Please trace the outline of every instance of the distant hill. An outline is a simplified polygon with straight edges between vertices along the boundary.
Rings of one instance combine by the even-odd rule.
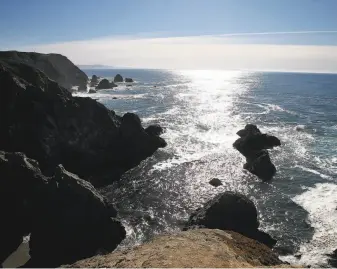
[[[86,74],[66,57],[62,55],[58,54],[44,54],[32,52],[6,51],[0,51],[0,61],[11,62],[22,62],[40,70],[46,74],[49,78],[57,82],[62,86],[70,90],[74,86],[79,86],[79,89],[86,89],[88,78]]]
[[[115,69],[119,67],[116,67],[112,66],[100,65],[78,65],[79,68],[83,70],[90,69]]]

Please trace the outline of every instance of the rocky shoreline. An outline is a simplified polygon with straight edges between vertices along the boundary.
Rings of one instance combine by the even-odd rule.
[[[6,220],[0,232],[0,260],[2,264],[20,245],[24,236],[30,235],[29,246],[30,259],[23,267],[55,267],[66,265],[73,267],[234,267],[289,266],[281,261],[272,250],[277,241],[268,234],[259,230],[258,211],[253,202],[240,193],[226,192],[219,194],[193,213],[187,221],[181,233],[156,237],[151,241],[131,250],[113,252],[126,236],[122,221],[114,207],[95,189],[110,184],[120,179],[121,175],[155,153],[159,149],[166,146],[166,141],[159,136],[165,131],[160,125],[151,125],[144,128],[139,117],[131,112],[121,116],[92,99],[72,96],[69,87],[78,86],[87,89],[88,77],[66,58],[60,55],[14,52],[0,52],[0,194],[2,216]],[[271,180],[276,171],[267,150],[282,144],[276,137],[261,133],[255,125],[248,125],[237,133],[241,137],[232,145],[247,159],[244,168],[264,181]],[[92,76],[90,83],[96,90],[110,88],[121,82],[133,83],[133,78],[124,78],[118,73],[112,81]],[[214,179],[209,183],[216,187],[222,184],[220,180]],[[331,256],[331,262],[335,261],[335,256]]]

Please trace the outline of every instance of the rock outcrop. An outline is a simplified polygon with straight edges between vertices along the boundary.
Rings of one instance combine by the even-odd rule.
[[[128,83],[133,83],[134,82],[132,78],[125,78],[125,82]]]
[[[218,187],[222,185],[223,185],[220,179],[216,178],[214,178],[210,180],[209,183],[211,185],[214,187]]]
[[[66,57],[62,55],[58,54],[44,54],[32,52],[5,51],[4,51],[0,51],[0,60],[9,62],[24,63],[42,71],[51,79],[56,81],[63,87],[69,90],[74,86],[78,86],[78,91],[85,91],[88,79],[87,75],[75,65]]]
[[[97,93],[96,90],[92,89],[88,89],[90,90],[87,92],[92,94],[93,93]]]
[[[219,194],[205,204],[203,208],[197,209],[190,217],[184,229],[185,230],[199,228],[204,228],[225,230],[229,230],[237,232],[243,235],[256,240],[270,247],[273,247],[277,241],[268,234],[258,230],[259,224],[257,210],[253,202],[243,195],[231,192],[223,192],[225,193]]]
[[[7,256],[16,249],[22,240],[22,236],[30,233],[29,245],[31,258],[25,267],[54,267],[66,263],[71,263],[83,258],[93,256],[99,251],[112,252],[125,237],[125,229],[116,218],[116,211],[94,188],[91,184],[81,179],[77,176],[65,170],[61,165],[57,166],[54,175],[50,177],[44,176],[41,172],[37,161],[26,157],[23,153],[8,153],[0,151],[0,210],[3,221],[0,230],[1,264]]]
[[[276,172],[276,169],[274,165],[271,161],[267,149],[271,149],[274,147],[282,145],[280,141],[277,137],[261,133],[259,129],[255,125],[249,124],[244,128],[236,133],[241,137],[235,141],[233,145],[240,153],[246,157],[246,163],[244,166],[244,168],[264,181],[267,181],[272,179]]]
[[[133,114],[126,114],[122,118],[98,102],[90,98],[73,97],[67,90],[48,78],[39,70],[25,64],[17,62],[9,64],[0,61],[0,149],[11,152],[23,152],[29,157],[38,161],[43,172],[47,175],[51,175],[58,164],[63,164],[66,169],[91,182],[96,186],[107,184],[119,178],[122,173],[137,165],[143,160],[152,155],[158,148],[166,146],[166,142],[159,136],[148,134],[141,125],[139,118]]]
[[[91,82],[94,83],[98,83],[98,77],[96,75],[92,75]]]
[[[114,78],[114,82],[117,83],[115,82],[119,83],[117,82],[123,82],[123,77],[119,74],[117,74]]]
[[[261,267],[266,266],[281,267],[285,265],[269,248],[258,242],[231,231],[227,231],[203,229],[199,229],[179,233],[174,235],[168,235],[158,236],[149,242],[126,251],[118,251],[105,255],[100,255],[80,261],[65,267],[84,268],[95,268],[99,267],[110,268],[116,267],[123,268],[198,268]]]
[[[109,80],[105,79],[104,79],[99,82],[99,83],[96,87],[97,91],[99,89],[107,89],[111,88],[110,85],[110,84]]]
[[[110,83],[109,80],[105,79],[103,79],[103,81],[102,79],[96,87],[97,90],[102,89],[110,89],[118,86],[113,82]]]
[[[145,130],[146,133],[152,136],[159,136],[164,133],[164,129],[159,125],[158,124],[155,124],[148,126]]]

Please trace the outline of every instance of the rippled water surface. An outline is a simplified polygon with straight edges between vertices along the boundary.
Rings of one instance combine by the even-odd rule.
[[[89,95],[119,113],[136,112],[141,118],[144,126],[155,123],[160,124],[167,129],[163,136],[169,144],[165,149],[161,149],[143,163],[126,174],[121,181],[105,188],[103,192],[115,203],[121,214],[128,229],[128,237],[124,243],[124,247],[140,243],[155,234],[179,230],[191,212],[218,193],[228,190],[244,193],[255,202],[260,213],[261,228],[279,240],[276,248],[285,260],[303,264],[326,265],[326,254],[337,248],[337,112],[337,75],[319,74],[273,73],[252,73],[233,71],[176,71],[142,70],[87,70],[88,76],[94,74],[106,77],[111,77],[118,73],[136,80],[130,87],[122,83],[116,88]],[[236,132],[248,123],[257,124],[261,131],[275,135],[281,139],[283,146],[270,151],[272,160],[279,171],[271,182],[265,183],[243,170],[244,158],[231,146],[237,138]],[[224,185],[215,189],[208,182],[213,176],[221,179]]]

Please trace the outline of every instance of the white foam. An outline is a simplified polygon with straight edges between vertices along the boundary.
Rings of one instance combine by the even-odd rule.
[[[300,165],[295,165],[296,168],[299,168],[304,171],[309,172],[313,174],[319,175],[321,178],[326,179],[332,179],[332,177],[319,172],[313,169],[308,168]]]
[[[297,127],[296,125],[294,129],[297,131],[303,131],[305,129],[305,125],[297,125]]]
[[[311,188],[310,188],[305,192],[293,198],[293,201],[305,209],[309,213],[308,220],[311,226],[315,229],[313,237],[310,242],[302,244],[298,253],[302,255],[298,261],[298,264],[316,266],[326,266],[328,258],[326,255],[330,253],[337,248],[337,225],[336,227],[337,219],[337,185],[329,183],[320,183]],[[294,261],[294,257],[288,257],[280,257],[283,259],[289,261]]]

